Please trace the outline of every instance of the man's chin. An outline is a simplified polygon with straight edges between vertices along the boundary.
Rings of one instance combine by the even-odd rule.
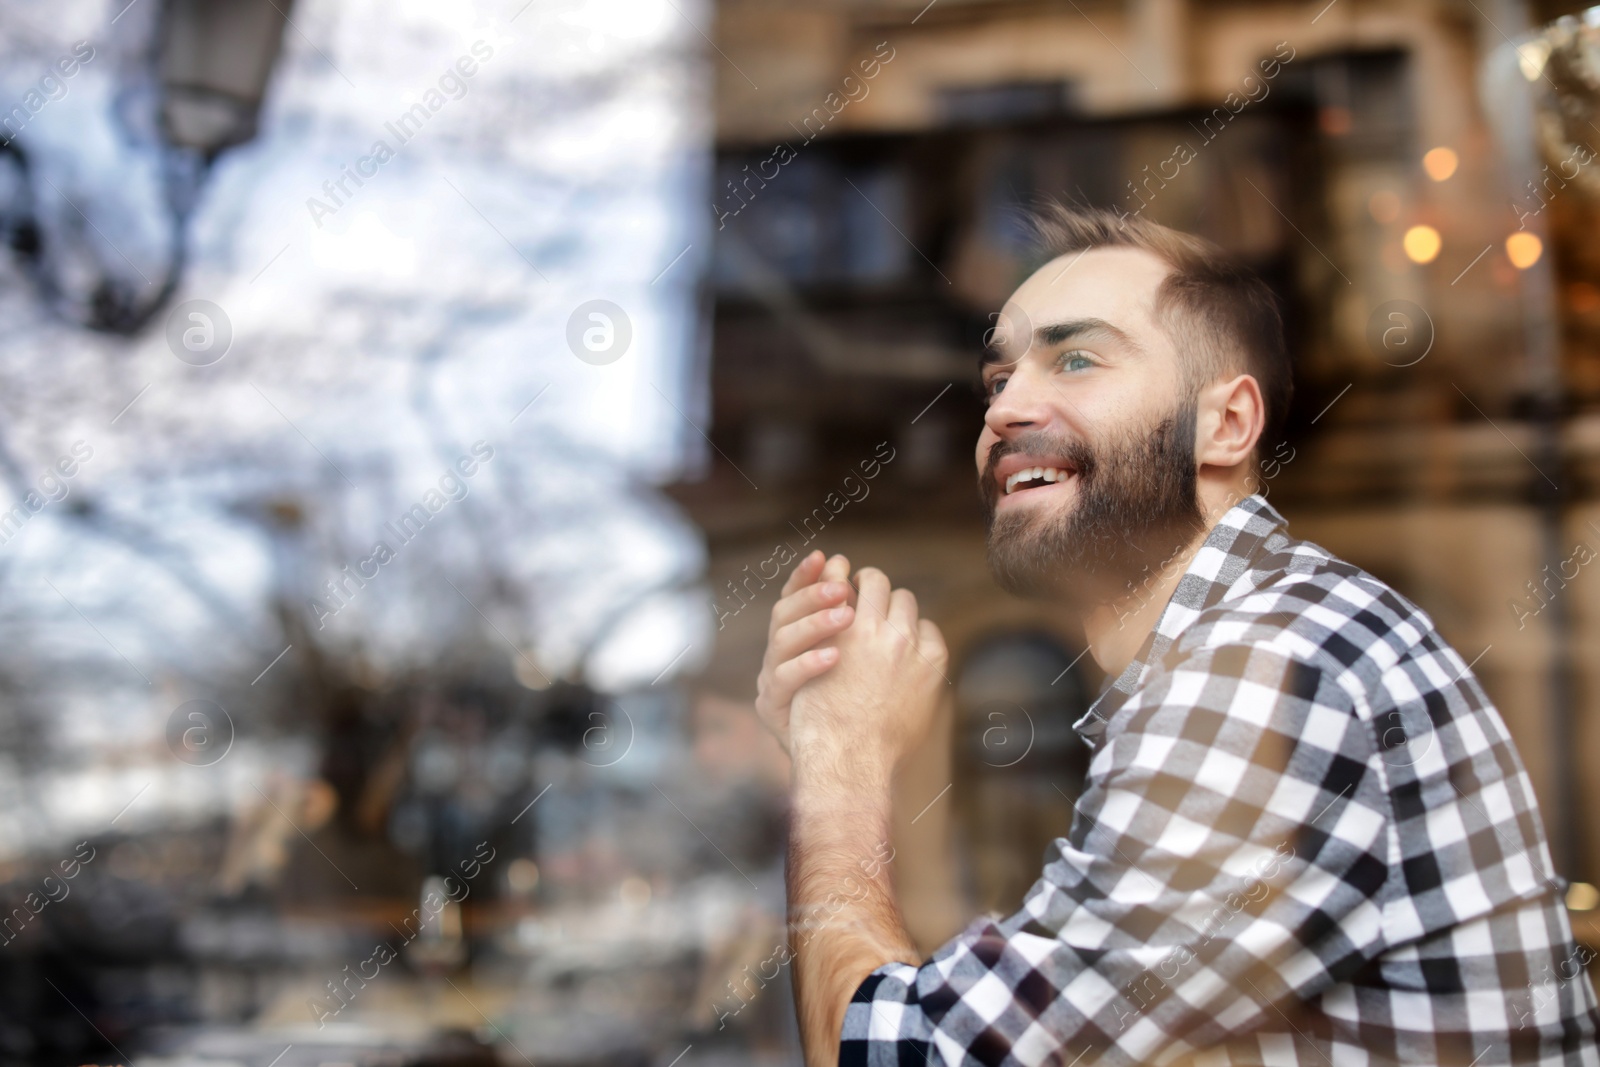
[[[1009,593],[1024,599],[1046,600],[1077,599],[1071,594],[1082,591],[1082,583],[1075,580],[1070,564],[1052,544],[1046,528],[1052,518],[1063,523],[1066,518],[1041,515],[1032,507],[1010,509],[991,518],[986,544],[988,565],[997,583]]]
[[[1132,545],[1095,544],[1095,538],[1109,536],[1103,531],[1074,531],[1071,509],[1047,509],[1032,506],[1006,509],[990,516],[986,545],[987,562],[997,583],[1009,593],[1023,599],[1045,601],[1082,610],[1117,599],[1129,586],[1129,570],[1134,561],[1120,558],[1118,549]]]
[[[1001,553],[990,552],[988,560],[991,573],[998,585],[1009,594],[1024,600],[1043,602],[1075,609],[1086,609],[1110,598],[1114,585],[1109,587],[1097,576],[1074,572],[1069,568],[1033,558],[1019,558]]]
[[[1020,569],[997,560],[992,554],[989,561],[991,573],[1000,587],[1009,594],[1023,600],[1056,603],[1068,599],[1064,590],[1058,589],[1057,583],[1048,576],[1033,570]]]

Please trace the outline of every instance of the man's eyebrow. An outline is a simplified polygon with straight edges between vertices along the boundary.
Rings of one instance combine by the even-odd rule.
[[[1143,346],[1129,333],[1105,320],[1097,318],[1083,318],[1039,326],[1035,331],[1034,342],[1043,347],[1055,346],[1074,339],[1105,339],[1119,344],[1138,354],[1143,354]]]

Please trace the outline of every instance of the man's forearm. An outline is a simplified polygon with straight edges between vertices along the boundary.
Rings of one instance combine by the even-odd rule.
[[[915,965],[921,962],[907,934],[893,893],[890,868],[890,769],[859,764],[847,755],[824,755],[814,750],[798,754],[795,764],[787,878],[796,1003],[807,1067],[832,1067],[837,1063],[840,1034],[848,1001],[861,981],[878,967],[895,959]]]

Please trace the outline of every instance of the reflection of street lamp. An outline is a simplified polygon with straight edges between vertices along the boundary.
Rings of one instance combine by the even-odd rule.
[[[167,0],[162,16],[159,67],[162,129],[167,139],[175,146],[194,150],[208,161],[225,148],[248,141],[255,135],[257,116],[279,47],[291,0]]]
[[[26,238],[11,242],[30,267],[46,304],[71,323],[127,336],[139,332],[161,310],[182,279],[186,258],[186,227],[209,166],[223,150],[253,139],[262,99],[278,52],[291,0],[163,0],[152,48],[139,54],[153,57],[156,93],[119,93],[117,118],[132,130],[119,161],[158,153],[162,202],[149,202],[132,193],[119,204],[153,218],[118,222],[166,230],[167,246],[159,251],[153,240],[145,249],[145,270],[134,262],[85,214],[90,237],[73,217],[69,226],[49,225],[31,208],[16,209],[20,219],[6,227]],[[0,150],[16,158],[26,172],[26,157],[9,143]],[[160,145],[148,135],[151,122],[159,125]],[[140,70],[134,80],[142,86],[147,72]]]

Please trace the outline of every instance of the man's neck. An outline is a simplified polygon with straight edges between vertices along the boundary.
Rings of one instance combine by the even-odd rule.
[[[1116,600],[1094,606],[1085,613],[1083,620],[1086,641],[1093,659],[1108,677],[1118,677],[1135,656],[1166,606],[1193,557],[1209,532],[1209,528],[1161,564],[1136,580],[1134,588]]]
[[[1108,677],[1118,677],[1134,658],[1161,615],[1191,562],[1223,514],[1248,495],[1247,487],[1231,484],[1208,484],[1203,478],[1197,492],[1206,526],[1191,541],[1134,580],[1133,586],[1115,599],[1089,608],[1083,615],[1085,637],[1091,656]]]

